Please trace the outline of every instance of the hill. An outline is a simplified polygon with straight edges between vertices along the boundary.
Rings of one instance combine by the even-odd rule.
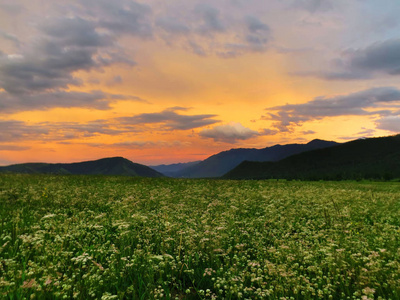
[[[150,166],[149,167],[167,176],[172,177],[177,177],[176,174],[184,169],[195,165],[201,162],[202,161],[194,161],[192,162],[183,163],[169,164],[164,164],[160,165]]]
[[[223,176],[223,178],[234,179],[259,179],[276,178],[289,179],[312,180],[334,180],[383,179],[387,180],[400,178],[400,135],[394,136],[357,140],[327,148],[306,152],[288,157],[277,162],[256,162],[246,161],[241,164]]]
[[[53,164],[47,163],[30,163],[18,164],[2,167],[0,167],[0,172],[15,173],[40,174],[60,174],[83,175],[120,175],[129,176],[152,177],[162,177],[162,174],[146,166],[132,162],[122,157],[114,157],[110,158],[106,158],[97,160],[74,163],[57,163]]]
[[[299,144],[275,145],[271,147],[267,147],[262,149],[241,148],[233,149],[215,154],[193,166],[190,166],[174,173],[174,177],[195,178],[201,178],[220,177],[237,166],[245,160],[258,161],[260,162],[265,161],[277,161],[292,155],[306,151],[323,148],[330,147],[334,145],[338,145],[338,143],[331,141],[326,141],[317,139],[305,144]]]

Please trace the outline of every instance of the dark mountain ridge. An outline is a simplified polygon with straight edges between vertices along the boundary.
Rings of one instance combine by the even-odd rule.
[[[327,141],[316,139],[306,144],[298,144],[276,145],[262,149],[248,148],[237,148],[221,152],[210,157],[196,164],[196,165],[185,168],[175,173],[173,177],[195,178],[220,177],[237,166],[245,160],[258,161],[277,161],[292,155],[306,151],[329,147],[339,144],[332,141]]]
[[[140,164],[134,163],[129,160],[122,157],[113,157],[111,158],[105,158],[97,160],[72,163],[31,163],[17,164],[8,166],[0,167],[0,172],[24,173],[33,174],[55,174],[88,175],[118,175],[129,176],[152,177],[163,177],[164,175],[146,166]]]
[[[176,174],[186,168],[189,167],[193,166],[201,162],[202,161],[192,161],[194,162],[181,163],[169,164],[165,164],[150,166],[149,167],[167,176],[172,177],[176,177]]]
[[[400,178],[400,135],[385,137],[371,138],[352,141],[327,148],[304,152],[296,155],[291,156],[276,162],[264,162],[246,161],[224,175],[223,178],[234,179],[262,179],[275,178],[309,180],[339,180],[346,179],[350,180],[367,179],[391,179]]]

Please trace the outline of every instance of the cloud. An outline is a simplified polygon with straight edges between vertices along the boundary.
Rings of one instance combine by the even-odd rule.
[[[71,92],[56,90],[57,91],[40,92],[40,93],[16,95],[4,92],[0,92],[0,112],[5,113],[11,113],[19,111],[36,110],[46,110],[57,107],[68,108],[76,107],[87,108],[92,108],[102,110],[111,109],[110,104],[118,100],[126,100],[147,103],[147,101],[136,96],[110,94],[97,90],[86,93],[87,92]]]
[[[43,122],[31,124],[22,121],[12,120],[0,120],[0,143],[20,142],[31,141],[40,141],[44,142],[55,141],[63,141],[73,139],[87,138],[99,135],[116,135],[127,131],[123,129],[113,129],[116,127],[114,123],[104,120],[91,121],[86,123],[70,122]]]
[[[161,17],[156,20],[155,24],[159,27],[163,29],[165,31],[169,33],[179,35],[183,35],[187,34],[191,31],[190,30],[188,26],[171,17]]]
[[[111,54],[106,52],[102,53],[100,49],[105,48],[114,44],[114,38],[108,35],[98,33],[95,26],[89,21],[79,18],[65,18],[61,19],[53,19],[41,25],[40,28],[42,35],[37,40],[26,47],[21,53],[8,55],[4,54],[0,56],[0,87],[10,94],[32,93],[33,92],[67,88],[69,86],[78,86],[82,84],[80,80],[73,76],[74,72],[83,70],[88,71],[94,68],[100,68],[113,63],[115,57]]]
[[[28,126],[25,122],[13,120],[0,120],[0,141],[1,143],[5,142],[9,142],[39,139],[40,140],[45,136],[49,134],[49,129],[45,127],[37,125],[32,125]]]
[[[94,18],[98,27],[105,29],[114,34],[126,34],[143,38],[149,38],[153,36],[152,19],[151,20],[152,12],[152,8],[148,5],[128,0],[113,1],[103,0],[80,0],[79,4],[81,7],[80,14],[87,14],[90,18]]]
[[[327,71],[307,72],[300,72],[294,73],[294,75],[303,76],[310,76],[328,80],[349,80],[370,79],[383,76],[381,75],[392,76],[396,76],[400,75],[400,39],[391,39],[381,42],[375,43],[363,49],[348,49],[342,53],[341,57],[337,58],[331,62],[331,70]]]
[[[279,134],[279,131],[274,129],[268,129],[266,128],[262,130],[260,134],[261,135],[269,136],[276,135],[278,132]]]
[[[292,8],[298,9],[305,10],[311,13],[320,12],[324,12],[329,11],[333,9],[333,4],[334,3],[329,0],[294,0],[292,4]]]
[[[396,133],[400,133],[400,112],[399,115],[395,116],[388,116],[380,119],[375,122],[376,124],[377,129],[380,129],[390,131]]]
[[[225,31],[225,27],[222,23],[221,19],[220,18],[220,11],[214,7],[211,6],[206,4],[198,4],[195,8],[195,13],[199,16],[202,21],[202,23],[198,29],[198,31],[202,34],[210,34],[216,32],[221,32]]]
[[[277,111],[274,113],[270,113],[262,119],[277,121],[272,125],[282,132],[289,131],[293,125],[299,125],[307,121],[331,117],[347,115],[373,115],[388,116],[393,114],[391,108],[400,106],[400,90],[393,87],[381,87],[366,90],[345,95],[337,96],[329,98],[323,97],[318,97],[304,104],[289,104],[274,107],[266,109],[269,111]]]
[[[187,115],[183,115],[176,112],[181,110],[187,110],[187,108],[178,107],[174,107],[162,111],[158,113],[145,113],[137,115],[130,117],[122,117],[118,119],[123,125],[134,125],[159,124],[163,129],[172,130],[186,130],[210,125],[220,121],[211,118],[218,116],[213,114]]]
[[[22,6],[12,2],[13,1],[2,1],[2,3],[0,3],[0,10],[2,10],[6,12],[7,14],[12,15],[17,15],[21,13],[24,9]]]
[[[362,71],[383,73],[391,75],[400,75],[400,39],[393,39],[383,42],[374,44],[364,49],[352,51],[348,54],[347,62],[351,70],[357,70]]]
[[[116,64],[132,66],[136,64],[131,54],[126,53],[118,43],[118,39],[124,35],[128,35],[141,38],[148,38],[152,36],[152,29],[150,17],[152,13],[151,8],[147,5],[125,0],[114,2],[99,0],[81,0],[76,3],[63,6],[64,16],[47,18],[39,21],[35,27],[37,33],[29,40],[24,41],[24,47],[19,47],[19,53],[0,53],[0,87],[2,100],[0,106],[2,112],[9,111],[33,109],[46,109],[50,107],[84,107],[100,109],[109,109],[110,95],[95,90],[91,95],[85,93],[69,92],[70,87],[82,86],[83,82],[76,74],[82,71],[102,71],[104,67]],[[20,42],[15,36],[1,31],[0,36],[13,42],[18,46]],[[121,82],[121,78],[115,77],[114,83]]]
[[[260,21],[257,17],[251,15],[244,17],[243,22],[244,26],[242,26],[241,35],[237,41],[224,44],[224,49],[218,53],[219,56],[225,58],[233,58],[246,53],[257,52],[265,52],[269,43],[271,37],[271,33],[270,29],[268,25]]]
[[[6,40],[11,41],[18,49],[21,45],[21,43],[18,38],[14,35],[1,30],[0,31],[0,37]]]
[[[246,140],[258,136],[259,134],[258,132],[245,127],[239,123],[231,123],[229,124],[216,126],[211,129],[204,129],[198,134],[202,137],[215,139],[213,141],[219,141],[229,143],[235,143],[239,140]]]
[[[14,145],[4,144],[0,144],[0,151],[23,151],[31,149],[29,148],[31,147],[23,146]]]

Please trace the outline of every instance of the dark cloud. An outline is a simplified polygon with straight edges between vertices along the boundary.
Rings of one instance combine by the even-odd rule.
[[[394,114],[391,109],[379,109],[386,106],[389,108],[398,106],[400,101],[400,90],[393,87],[382,87],[380,88],[374,88],[346,95],[328,98],[322,97],[318,97],[313,100],[303,104],[289,104],[282,106],[278,106],[266,109],[269,111],[276,111],[276,113],[270,113],[263,119],[276,121],[273,126],[282,132],[290,131],[292,125],[299,125],[304,122],[317,119],[321,119],[325,117],[330,117],[346,115],[375,115],[386,116]]]
[[[393,39],[382,42],[377,42],[363,49],[350,49],[343,52],[341,57],[332,61],[332,70],[328,71],[308,72],[300,72],[293,74],[300,76],[311,76],[328,80],[349,80],[370,79],[383,76],[382,75],[396,76],[400,75],[400,39]]]
[[[73,76],[74,72],[82,70],[88,71],[95,67],[99,68],[105,66],[106,64],[99,49],[113,45],[113,37],[98,33],[95,27],[91,22],[78,18],[70,19],[54,19],[40,26],[42,36],[29,46],[25,48],[23,52],[17,55],[7,55],[3,54],[0,58],[0,86],[9,93],[13,94],[30,93],[61,88],[66,88],[71,85],[80,85],[81,81]],[[107,63],[111,63],[110,58],[108,57]]]
[[[74,17],[56,17],[45,19],[36,27],[38,33],[31,40],[25,41],[24,47],[19,47],[20,52],[15,54],[0,53],[0,89],[5,89],[1,94],[0,108],[3,112],[10,111],[32,109],[47,109],[51,107],[89,107],[99,109],[108,109],[110,100],[119,98],[97,91],[90,93],[67,92],[70,87],[83,85],[83,81],[76,76],[77,72],[95,70],[100,71],[105,67],[118,63],[134,67],[135,63],[131,58],[131,54],[127,54],[117,43],[117,39],[124,34],[140,37],[148,37],[152,36],[151,22],[148,18],[152,12],[149,6],[131,1],[114,2],[99,0],[83,0],[78,2],[78,6],[68,6],[74,12],[69,14]],[[18,45],[20,41],[15,37],[1,30],[0,35]],[[121,78],[115,77],[114,83],[121,82]]]
[[[393,40],[389,40],[381,43],[376,43],[364,49],[350,52],[348,55],[349,56],[348,60],[349,66],[351,70],[357,70],[369,72],[379,72],[388,74],[393,75],[400,75],[400,39]]]
[[[136,125],[155,124],[159,124],[163,129],[172,130],[186,130],[201,127],[219,122],[219,120],[211,119],[217,116],[212,114],[190,115],[183,115],[176,112],[182,110],[187,110],[186,108],[178,107],[173,107],[175,108],[170,108],[158,113],[145,113],[137,115],[130,117],[123,117],[116,119],[125,125]]]
[[[123,100],[136,101],[145,103],[149,103],[145,100],[135,96],[129,96],[114,94],[109,94],[96,90],[88,93],[82,92],[71,92],[56,90],[57,91],[52,91],[29,94],[21,94],[15,95],[4,92],[0,92],[0,112],[5,113],[10,113],[18,111],[35,110],[45,110],[58,107],[69,108],[73,107],[92,108],[103,110],[111,108],[109,104],[117,100]]]
[[[0,120],[0,143],[4,143],[36,140],[44,142],[55,141],[63,141],[73,139],[85,138],[100,135],[116,135],[127,131],[123,129],[113,129],[116,128],[114,123],[104,120],[91,121],[86,123],[70,122],[45,122],[30,124],[22,121],[10,120]]]
[[[204,129],[198,134],[202,137],[215,139],[213,141],[219,141],[229,143],[235,143],[239,140],[246,140],[260,135],[258,132],[245,127],[239,123],[231,123],[229,124],[216,126],[211,129]]]

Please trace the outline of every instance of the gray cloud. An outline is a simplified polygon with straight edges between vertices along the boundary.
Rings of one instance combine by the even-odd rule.
[[[183,35],[187,34],[191,31],[190,30],[188,26],[171,17],[162,17],[157,19],[155,24],[167,32],[170,33],[178,35]]]
[[[244,18],[244,27],[242,31],[242,35],[236,43],[226,43],[224,46],[224,50],[218,52],[218,56],[225,58],[233,58],[246,53],[253,52],[265,52],[267,49],[271,35],[270,29],[268,25],[262,22],[254,16],[248,16]]]
[[[70,122],[45,122],[30,124],[22,121],[12,120],[0,120],[0,143],[8,143],[13,142],[38,140],[43,142],[56,141],[60,141],[60,142],[72,139],[84,138],[91,137],[103,134],[104,135],[116,135],[128,131],[124,129],[113,129],[116,128],[114,123],[104,120],[91,121],[86,123]]]
[[[400,90],[393,87],[382,87],[378,88],[374,88],[346,95],[333,97],[332,98],[318,97],[313,100],[303,104],[290,104],[268,108],[269,111],[276,111],[276,113],[270,113],[263,119],[276,121],[273,126],[282,132],[290,131],[292,125],[299,125],[304,122],[317,119],[321,119],[325,117],[330,117],[346,115],[373,115],[388,116],[394,114],[390,108],[397,107],[400,103]],[[381,108],[386,106],[386,110]]]
[[[133,1],[125,0],[116,1],[100,0],[80,0],[79,3],[81,7],[80,14],[87,14],[98,21],[96,23],[98,27],[108,30],[114,34],[127,34],[144,38],[152,37],[153,33],[152,22],[151,18],[152,10],[150,6]]]
[[[305,10],[311,13],[320,12],[324,12],[332,10],[334,8],[333,3],[335,2],[328,0],[293,0],[292,7],[293,8],[298,9]]]
[[[0,151],[23,151],[31,149],[29,148],[31,147],[23,146],[14,145],[4,144],[0,144]]]
[[[131,1],[114,2],[99,0],[78,1],[77,5],[63,6],[65,10],[71,9],[71,14],[64,14],[74,17],[56,17],[43,20],[36,26],[37,34],[34,38],[25,42],[19,53],[9,54],[0,52],[0,88],[5,89],[1,94],[0,109],[4,112],[31,109],[47,109],[53,107],[89,107],[99,109],[107,109],[111,100],[119,98],[96,90],[90,95],[86,93],[68,92],[67,89],[72,86],[80,86],[84,83],[75,74],[79,71],[101,70],[105,67],[118,63],[131,66],[136,64],[131,58],[131,54],[127,54],[117,43],[117,38],[124,34],[145,38],[152,36],[152,26],[149,17],[152,13],[149,6]],[[15,37],[1,30],[0,36],[19,45],[20,41]]]
[[[116,119],[125,125],[136,125],[155,124],[159,124],[163,128],[169,130],[186,130],[201,127],[219,122],[219,120],[211,119],[217,116],[213,114],[189,115],[183,115],[176,112],[182,110],[187,110],[187,108],[177,107],[173,107],[158,113],[145,113],[137,115],[130,117],[123,117]]]
[[[57,91],[52,91],[29,94],[19,94],[15,95],[4,92],[0,92],[0,112],[5,113],[10,113],[18,111],[35,110],[45,110],[57,107],[69,108],[73,107],[92,108],[103,110],[110,109],[110,104],[115,101],[120,100],[125,100],[149,103],[145,100],[140,98],[139,97],[105,93],[101,91],[96,90],[89,93],[81,92],[71,92],[56,90]]]
[[[303,76],[311,76],[328,80],[348,80],[371,79],[383,75],[396,76],[400,75],[400,39],[393,39],[382,42],[377,42],[363,49],[349,49],[343,52],[341,57],[332,61],[332,70],[328,71],[306,72],[300,72],[294,73],[294,75]]]
[[[380,119],[375,122],[377,126],[377,129],[387,130],[396,133],[400,133],[400,111],[398,116],[388,116]]]
[[[6,14],[16,15],[20,14],[24,9],[23,7],[11,1],[2,1],[2,3],[0,3],[0,9],[8,13]]]
[[[225,27],[222,23],[221,19],[220,18],[220,11],[214,7],[210,6],[206,4],[198,4],[195,9],[195,13],[201,17],[202,23],[200,27],[198,29],[200,33],[205,34],[209,34],[215,32],[221,32],[225,31]]]
[[[88,21],[78,18],[70,19],[55,19],[45,23],[40,28],[43,35],[18,55],[1,55],[0,60],[0,86],[9,93],[14,94],[29,93],[60,88],[66,88],[70,85],[80,85],[81,81],[73,76],[73,73],[80,70],[89,70],[96,67],[101,67],[105,65],[103,58],[98,50],[103,47],[110,46],[114,43],[111,36],[98,33],[94,25]]]
[[[18,49],[21,45],[21,43],[18,38],[14,35],[1,30],[0,31],[0,37],[6,40],[11,41]]]
[[[364,49],[355,51],[348,54],[349,58],[348,60],[350,69],[353,70],[353,69],[362,71],[373,72],[379,72],[388,74],[393,75],[400,75],[400,39],[396,39],[394,40],[390,40],[380,43],[376,43]]]
[[[275,135],[279,133],[279,131],[275,129],[271,129],[265,128],[261,131],[260,135],[270,136]]]
[[[229,124],[216,126],[211,129],[204,129],[198,134],[202,137],[215,139],[213,141],[219,141],[229,143],[235,143],[239,140],[246,140],[260,135],[258,132],[245,127],[239,123],[231,123]]]
[[[33,125],[27,126],[26,122],[11,120],[0,120],[0,142],[11,142],[24,140],[28,140],[41,139],[49,134],[49,130],[43,126]]]

